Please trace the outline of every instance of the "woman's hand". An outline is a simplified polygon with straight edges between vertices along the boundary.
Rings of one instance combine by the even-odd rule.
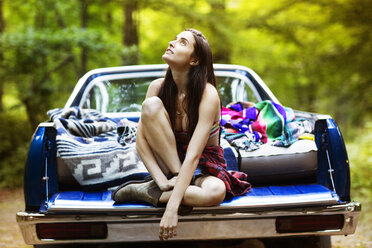
[[[169,210],[167,207],[165,211],[160,223],[159,230],[159,239],[162,240],[166,240],[173,237],[177,235],[177,231],[178,217],[177,211]]]
[[[160,190],[164,192],[169,191],[173,189],[176,183],[177,177],[178,176],[175,176],[169,180],[167,180],[167,182],[165,184],[159,185]]]

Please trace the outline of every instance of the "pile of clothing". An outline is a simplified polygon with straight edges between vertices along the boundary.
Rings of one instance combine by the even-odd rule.
[[[312,125],[308,120],[296,118],[294,112],[291,108],[285,107],[272,101],[266,100],[258,103],[251,107],[245,108],[243,103],[240,102],[232,104],[222,108],[221,116],[222,136],[225,139],[234,147],[247,151],[251,151],[259,149],[261,144],[269,143],[275,146],[288,147],[299,139],[301,135],[312,132]]]

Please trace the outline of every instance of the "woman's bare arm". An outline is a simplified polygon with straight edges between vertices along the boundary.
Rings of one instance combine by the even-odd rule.
[[[220,102],[217,91],[213,86],[208,84],[202,98],[199,108],[199,119],[187,150],[185,159],[183,163],[171,196],[169,200],[164,214],[159,227],[165,232],[171,230],[176,233],[178,219],[177,214],[180,205],[186,190],[190,183],[194,172],[198,164],[201,155],[209,139],[209,133],[214,121],[215,121],[220,106]]]

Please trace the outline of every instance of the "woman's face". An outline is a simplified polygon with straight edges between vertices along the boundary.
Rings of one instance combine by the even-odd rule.
[[[184,31],[176,36],[175,40],[169,42],[169,45],[162,57],[165,62],[171,66],[180,67],[189,67],[194,64],[196,60],[192,55],[194,51],[194,45],[195,41],[193,35],[190,31]]]

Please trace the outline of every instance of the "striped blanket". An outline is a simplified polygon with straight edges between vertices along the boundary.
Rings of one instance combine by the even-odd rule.
[[[56,109],[47,111],[51,121],[55,123],[57,131],[56,141],[57,147],[57,154],[68,167],[72,175],[83,188],[94,190],[102,190],[119,185],[129,180],[136,179],[141,179],[145,176],[149,175],[148,172],[136,151],[134,139],[128,139],[123,143],[123,137],[119,136],[117,132],[118,125],[116,120],[108,118],[96,111],[92,110],[81,109],[77,107],[73,107],[68,109]],[[125,119],[120,121],[121,126],[118,130],[129,129],[122,126],[129,122]],[[132,123],[129,128],[134,128]]]

